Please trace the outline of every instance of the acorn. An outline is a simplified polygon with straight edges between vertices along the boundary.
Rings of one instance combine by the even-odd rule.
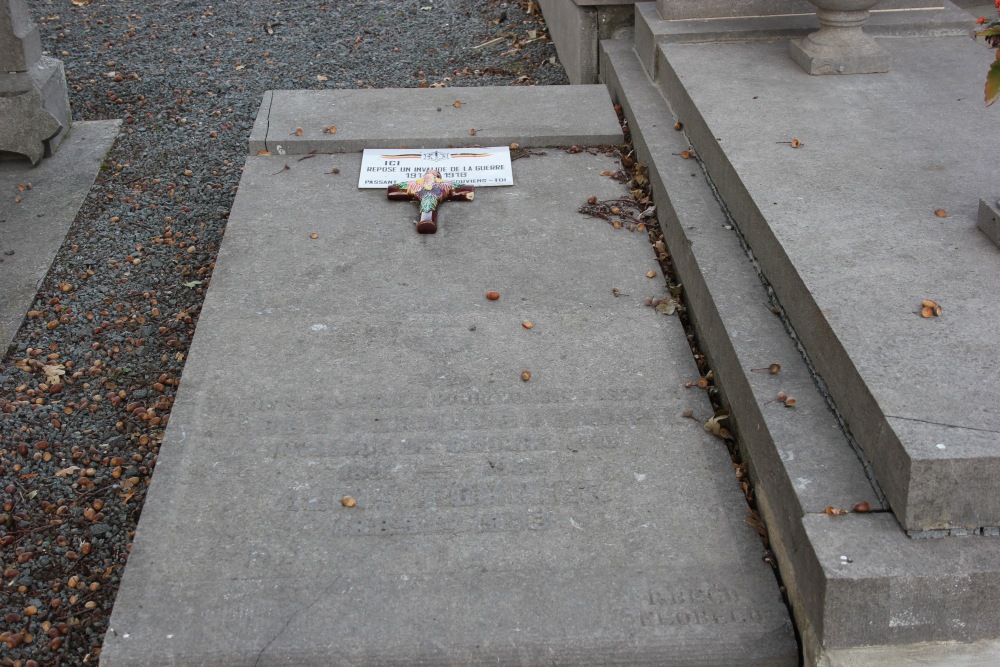
[[[486,294],[487,299],[494,301],[500,299],[501,294],[497,291],[488,291]]]

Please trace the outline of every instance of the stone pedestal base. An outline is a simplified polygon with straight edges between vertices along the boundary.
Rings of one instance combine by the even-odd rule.
[[[59,60],[43,56],[26,72],[0,75],[0,150],[23,155],[36,165],[42,157],[52,155],[67,135],[71,124],[71,115],[63,64]]]
[[[867,48],[832,48],[816,43],[810,34],[806,38],[791,40],[789,46],[790,57],[806,72],[813,75],[881,73],[889,71],[891,62],[889,54],[871,40],[872,46]]]

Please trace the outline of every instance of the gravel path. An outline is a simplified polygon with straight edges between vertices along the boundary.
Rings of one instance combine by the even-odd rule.
[[[0,363],[0,474],[3,480],[0,545],[3,573],[0,666],[96,664],[118,585],[166,425],[244,161],[248,136],[264,90],[273,89],[568,84],[533,2],[491,0],[235,0],[210,4],[188,0],[27,0],[47,52],[64,60],[75,120],[124,118],[123,130],[45,280],[27,320]]]

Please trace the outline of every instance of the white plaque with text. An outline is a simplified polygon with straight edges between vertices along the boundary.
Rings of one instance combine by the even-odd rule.
[[[382,188],[399,183],[422,178],[427,169],[433,168],[440,171],[443,179],[476,187],[513,185],[513,178],[509,146],[501,147],[430,149],[364,149],[358,188]]]

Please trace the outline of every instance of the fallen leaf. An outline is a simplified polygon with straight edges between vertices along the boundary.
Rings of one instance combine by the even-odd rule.
[[[55,472],[55,477],[65,477],[76,472],[82,468],[76,465],[61,469]]]
[[[747,512],[747,516],[745,521],[748,525],[752,526],[762,539],[766,540],[768,535],[766,527],[763,522],[758,513],[748,507]]]
[[[183,286],[190,288],[194,288],[202,284],[202,281],[194,280],[189,282],[183,283]]]
[[[849,511],[845,509],[837,508],[830,506],[826,506],[825,513],[829,515],[836,516],[844,515],[849,513]]]
[[[272,152],[263,149],[258,151],[258,155],[261,156],[268,156],[272,155]]]
[[[728,435],[728,433],[721,423],[721,422],[729,417],[725,414],[721,414],[713,417],[704,424],[704,430],[717,436],[722,437],[721,434],[724,430]]]
[[[655,306],[655,311],[668,315],[672,315],[676,312],[678,303],[675,300],[671,299]]]
[[[317,81],[319,81],[323,82],[328,81],[328,77],[324,75],[317,75],[316,77]]]
[[[608,171],[602,171],[601,173],[600,171],[600,176],[606,177],[615,175],[614,174],[614,172]]]
[[[44,365],[42,368],[43,372],[46,376],[46,382],[52,384],[60,382],[60,377],[65,375],[64,365],[60,364],[56,364],[52,365]]]

